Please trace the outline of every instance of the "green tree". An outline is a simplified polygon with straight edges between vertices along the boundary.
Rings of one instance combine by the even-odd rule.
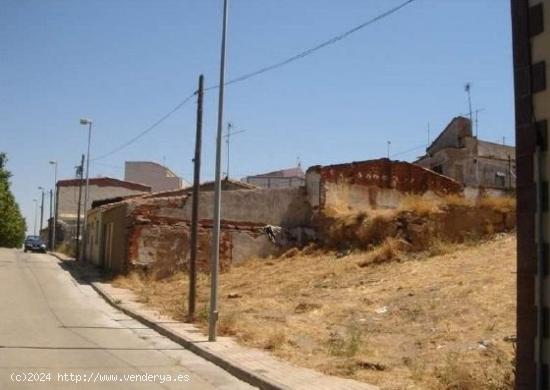
[[[25,237],[26,225],[25,220],[21,213],[18,205],[10,189],[10,181],[11,173],[6,169],[7,159],[7,155],[0,151],[0,247],[5,247],[12,248],[22,246]]]

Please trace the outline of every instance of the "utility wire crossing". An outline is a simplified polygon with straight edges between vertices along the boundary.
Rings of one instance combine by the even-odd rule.
[[[238,83],[260,75],[279,68],[310,55],[317,51],[334,44],[363,29],[389,16],[417,0],[408,0],[360,24],[317,45],[303,51],[286,59],[271,65],[259,69],[232,79],[224,83],[225,86]],[[195,91],[189,95],[171,110],[150,126],[126,142],[107,153],[101,155],[90,161],[96,161],[110,156],[118,152],[132,144],[154,129],[190,101],[192,97],[196,95],[198,91]],[[205,92],[219,88],[219,84],[204,89]]]

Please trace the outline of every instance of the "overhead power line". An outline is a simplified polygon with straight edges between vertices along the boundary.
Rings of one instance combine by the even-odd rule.
[[[224,85],[228,85],[244,81],[251,78],[270,71],[284,66],[290,63],[310,55],[317,51],[344,39],[366,27],[391,15],[416,0],[408,0],[399,5],[383,13],[376,16],[345,32],[331,38],[311,48],[305,50],[293,56],[281,61],[235,78],[228,81]],[[218,85],[207,88],[206,91],[220,87]]]
[[[147,128],[126,142],[120,145],[114,149],[107,153],[101,155],[91,160],[92,161],[96,161],[105,158],[114,154],[130,145],[154,129],[163,122],[169,117],[185,105],[196,94],[193,92],[171,110],[162,117]]]
[[[395,153],[390,156],[390,158],[392,158],[409,153],[420,149],[426,148],[428,146],[425,144],[417,146],[416,147]]]
[[[254,77],[281,67],[310,55],[319,50],[336,43],[361,30],[393,14],[416,0],[408,0],[358,25],[315,46],[310,48],[279,62],[229,80],[224,85],[229,85],[244,81]],[[165,120],[185,105],[196,93],[196,91],[187,97],[175,107],[152,125],[138,134],[128,141],[109,152],[99,156],[90,161],[94,161],[105,158],[125,148],[135,142],[158,126]],[[207,91],[219,88],[219,84],[203,89]]]

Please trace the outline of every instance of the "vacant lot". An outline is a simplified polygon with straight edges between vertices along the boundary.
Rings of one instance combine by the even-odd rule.
[[[352,253],[343,257],[311,250],[280,259],[251,260],[221,275],[220,333],[235,337],[246,345],[267,349],[276,355],[298,365],[313,368],[329,374],[352,378],[379,385],[384,389],[510,389],[513,378],[513,361],[515,326],[515,234],[501,234],[487,241],[457,245],[442,245],[429,253],[392,254],[385,263],[373,264],[370,260],[376,251]],[[177,319],[184,319],[187,285],[184,272],[159,281],[143,274],[134,273],[114,281],[118,286],[133,288],[142,300]],[[207,274],[199,277],[199,311],[197,321],[204,329],[206,325],[209,281]]]

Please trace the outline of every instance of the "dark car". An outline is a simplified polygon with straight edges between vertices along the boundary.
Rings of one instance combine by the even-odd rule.
[[[37,252],[46,253],[46,246],[43,242],[41,238],[38,236],[27,236],[24,243],[24,252],[30,251],[33,252]]]

